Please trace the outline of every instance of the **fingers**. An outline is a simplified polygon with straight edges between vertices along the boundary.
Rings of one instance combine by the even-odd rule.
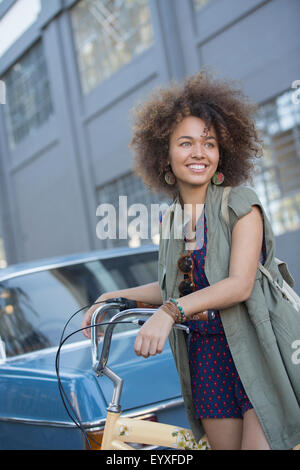
[[[146,358],[149,357],[150,354],[150,350],[151,342],[150,338],[144,338],[142,342],[141,349],[141,355]]]
[[[144,334],[141,330],[137,336],[134,346],[135,353],[139,356],[144,356],[142,357],[147,358],[150,356],[154,356],[158,354],[162,353],[166,339],[165,335],[150,335]]]
[[[134,350],[137,356],[141,355],[141,352],[142,340],[141,336],[138,334],[135,341],[134,346]]]
[[[144,358],[148,358],[149,356],[153,356],[157,354],[162,352],[163,348],[163,345],[161,346],[159,351],[158,345],[159,341],[158,338],[148,338],[143,336],[138,335],[134,346],[135,353],[139,356],[143,356]]]
[[[88,328],[83,330],[82,331],[83,335],[87,338],[90,339],[91,335],[90,328]],[[81,328],[86,328],[84,327],[90,326],[90,321],[87,321],[89,320],[84,318],[83,322],[82,320]]]
[[[149,350],[150,342],[150,338],[148,338],[142,334],[139,333],[137,336],[134,346],[134,348],[136,355],[145,357],[145,358],[149,357]]]
[[[81,328],[90,327],[91,323],[91,319],[94,312],[96,308],[91,308],[86,312],[84,316],[81,324]],[[81,331],[86,338],[90,339],[91,337],[91,328],[87,328]]]
[[[151,356],[153,356],[159,353],[158,350],[158,346],[159,338],[152,338],[151,343],[150,341],[149,354]]]
[[[158,340],[157,347],[157,352],[158,354],[162,353],[165,343],[166,339],[161,338]]]
[[[87,328],[86,327],[90,327],[92,317],[97,308],[100,306],[100,301],[102,305],[105,301],[105,299],[100,298],[95,301],[99,303],[98,304],[93,306],[86,312],[84,316],[81,324],[81,328],[85,328],[87,329],[82,330],[83,335],[90,340],[91,336],[91,328]],[[98,323],[101,322],[105,315],[106,314],[102,314],[100,318],[97,319]],[[99,333],[98,336],[102,336],[104,335]]]
[[[140,330],[137,336],[134,346],[135,353],[139,356],[142,356],[146,358],[150,356],[153,356],[162,352],[167,338],[174,323],[174,320],[167,314],[163,311],[158,310],[151,318],[147,320]]]

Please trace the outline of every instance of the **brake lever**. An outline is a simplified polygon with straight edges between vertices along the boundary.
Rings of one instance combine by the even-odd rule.
[[[137,303],[135,300],[131,300],[123,297],[119,297],[115,298],[106,299],[105,302],[106,303],[118,303],[119,305],[118,307],[120,311],[126,310],[134,308],[137,308]]]

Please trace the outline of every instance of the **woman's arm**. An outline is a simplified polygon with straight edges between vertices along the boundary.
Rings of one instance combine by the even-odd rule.
[[[212,309],[224,309],[246,300],[250,297],[254,285],[263,239],[263,225],[261,213],[258,206],[253,206],[251,212],[237,221],[232,233],[232,242],[230,258],[229,276],[213,285],[192,293],[177,300],[182,307],[187,317],[197,312]]]
[[[119,296],[127,298],[131,300],[142,301],[140,302],[147,303],[157,305],[161,305],[163,302],[161,291],[158,282],[155,282],[133,288],[125,289],[109,293],[109,297],[119,297]],[[106,294],[107,299],[108,298],[108,294]]]
[[[107,299],[117,297],[123,297],[127,298],[131,300],[135,300],[140,301],[144,303],[156,305],[162,305],[163,301],[160,288],[158,282],[155,282],[137,287],[115,291],[105,293],[99,296],[94,302],[105,302]],[[81,328],[84,328],[90,326],[93,313],[98,308],[100,304],[96,304],[89,308],[85,314],[82,321]],[[87,330],[83,330],[83,335],[90,339],[91,334],[90,332],[90,328],[85,329]],[[102,316],[98,321],[102,321]]]
[[[259,207],[253,206],[252,211],[241,218],[236,223],[232,233],[232,242],[230,260],[229,276],[213,285],[177,299],[178,302],[182,307],[186,316],[188,317],[196,313],[211,309],[224,309],[238,303],[246,300],[251,294],[254,285],[263,239],[263,225],[261,213]],[[170,316],[159,308],[156,313],[146,322],[140,330],[137,336],[134,347],[136,354],[146,357],[162,352],[166,340],[174,322]]]

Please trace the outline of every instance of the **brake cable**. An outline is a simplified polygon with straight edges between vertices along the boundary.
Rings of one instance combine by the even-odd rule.
[[[95,302],[91,304],[81,308],[71,315],[64,327],[61,335],[55,361],[55,367],[58,384],[59,391],[63,404],[68,415],[74,423],[81,431],[83,433],[90,450],[92,450],[89,439],[93,440],[96,444],[100,446],[100,443],[96,441],[93,437],[89,436],[87,432],[81,422],[63,387],[59,374],[59,364],[60,352],[63,345],[70,337],[79,332],[87,329],[103,325],[107,325],[111,322],[103,322],[92,325],[87,326],[74,331],[64,338],[63,337],[67,326],[73,317],[83,310],[90,308],[94,305],[105,303],[109,303],[116,302],[120,303],[120,311],[126,309],[131,308],[135,308],[139,303],[135,301],[121,297],[116,298],[111,298],[104,301]],[[133,321],[115,321],[114,324],[137,324],[141,325],[145,322],[142,320],[138,320],[138,322],[131,320]],[[75,418],[71,414],[67,406],[67,402],[69,406]]]

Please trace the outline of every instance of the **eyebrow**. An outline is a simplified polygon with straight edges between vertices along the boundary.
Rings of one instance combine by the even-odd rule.
[[[183,138],[185,138],[193,140],[193,137],[191,136],[182,136],[176,139],[179,140]],[[212,136],[208,136],[204,138],[207,139],[212,139],[216,140],[216,138]]]

